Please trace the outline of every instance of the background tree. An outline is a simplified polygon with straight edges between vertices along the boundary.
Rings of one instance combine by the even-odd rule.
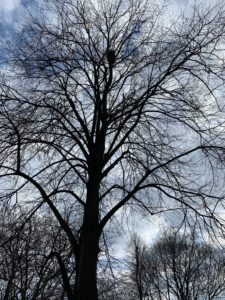
[[[0,297],[5,300],[16,299],[28,300],[35,299],[65,299],[66,289],[63,279],[62,264],[66,267],[68,274],[73,277],[74,271],[74,265],[70,256],[70,247],[60,228],[55,223],[40,217],[27,221],[26,224],[16,224],[12,216],[6,222],[1,224],[0,231],[0,241],[1,245],[0,252],[0,288],[1,292]]]
[[[209,300],[216,299],[225,289],[224,279],[225,277],[225,263],[224,248],[216,248],[211,245],[202,242],[194,231],[190,234],[182,234],[177,231],[168,231],[163,233],[162,237],[153,246],[148,248],[136,240],[134,240],[132,248],[132,259],[130,263],[130,282],[127,288],[133,290],[134,299],[157,299],[172,300],[170,299],[187,300],[205,299]],[[131,284],[133,282],[133,289]]]
[[[149,276],[146,277],[147,271],[148,268],[148,273],[156,271],[152,267],[151,271],[146,264],[146,262],[148,259],[148,254],[149,250],[148,248],[140,238],[136,235],[134,235],[129,246],[129,251],[131,258],[130,262],[129,263],[129,268],[130,272],[128,274],[128,278],[127,283],[125,280],[125,285],[127,290],[130,290],[130,298],[135,299],[142,300],[146,299],[146,296],[151,289],[149,286],[151,283]]]
[[[146,216],[169,210],[178,210],[183,218],[192,213],[204,221],[207,226],[223,225],[218,210],[223,206],[224,190],[224,106],[223,102],[224,64],[223,47],[225,16],[223,7],[207,8],[199,5],[194,7],[185,14],[178,14],[174,21],[165,14],[167,10],[149,1],[107,1],[49,0],[30,14],[29,21],[19,27],[19,34],[6,52],[5,69],[2,73],[0,85],[0,159],[1,201],[2,205],[15,208],[21,203],[32,216],[41,209],[50,209],[53,218],[57,220],[70,244],[74,259],[76,276],[69,277],[68,270],[64,269],[64,285],[68,299],[93,300],[98,299],[97,282],[97,263],[104,232],[109,228],[113,217],[119,219],[123,208]],[[26,220],[25,214],[19,218]]]

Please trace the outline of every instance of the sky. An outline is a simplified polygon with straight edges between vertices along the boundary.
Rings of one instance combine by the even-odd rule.
[[[16,26],[16,21],[19,20],[22,15],[24,8],[29,6],[36,0],[0,0],[0,23],[2,27],[6,27],[15,28]]]
[[[30,6],[32,3],[36,1],[36,0],[0,0],[0,24],[1,28],[7,27],[5,28],[8,29],[15,29],[16,27],[17,20],[19,20],[23,13],[23,9],[26,7]],[[180,9],[184,9],[186,12],[188,4],[198,3],[202,1],[200,0],[159,0],[159,2],[162,2],[166,4],[169,9],[171,16],[175,16]],[[221,1],[219,0],[205,0],[204,3],[208,3],[212,5],[215,5],[215,3]],[[39,4],[41,2],[37,0]]]
[[[8,33],[10,33],[10,30],[15,30],[17,21],[22,15],[23,9],[34,0],[0,0],[0,24],[2,28],[6,28]],[[151,219],[150,223],[146,221],[144,222],[135,222],[136,224],[134,227],[131,223],[125,230],[130,231],[130,234],[132,234],[131,231],[138,233],[143,240],[148,244],[152,244],[160,233],[165,225],[164,219],[159,216]],[[113,254],[118,258],[122,258],[126,255],[127,248],[129,241],[128,239],[124,239],[124,235],[120,236],[114,245],[114,249]]]
[[[16,22],[21,16],[24,8],[35,0],[0,0],[0,26],[13,29],[16,28]],[[160,216],[152,219],[150,223],[146,222],[143,222],[137,226],[138,222],[136,222],[136,226],[135,231],[139,233],[141,237],[146,243],[150,244],[154,242],[156,238],[162,231],[166,227],[166,223],[165,219]],[[122,237],[118,239],[114,249],[118,256],[123,256],[127,246],[127,240],[124,240],[124,236],[120,236]],[[173,0],[173,4],[174,2],[173,9],[176,13],[176,10],[183,6],[184,7],[186,3],[190,3],[194,1],[190,0]],[[209,0],[209,4],[210,3],[215,1]],[[132,229],[132,224],[129,228]]]
[[[21,8],[22,6],[22,1],[24,0],[0,0],[0,11],[1,21],[2,23],[4,19],[5,24],[12,24],[14,20],[14,15],[17,9]]]
[[[19,0],[0,0],[0,8],[3,13],[9,14],[15,9],[19,7],[22,3],[21,2],[23,1]]]

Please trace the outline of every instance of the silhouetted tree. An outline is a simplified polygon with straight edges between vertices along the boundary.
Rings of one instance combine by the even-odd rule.
[[[133,291],[134,299],[143,300],[167,299],[188,300],[204,299],[210,300],[214,299],[225,290],[225,257],[223,248],[216,248],[199,240],[197,234],[193,231],[190,235],[172,231],[164,233],[160,240],[155,243],[152,247],[147,247],[135,238],[132,245],[132,259],[130,262],[130,272],[129,279],[125,285],[129,289]]]
[[[223,102],[224,60],[222,49],[225,30],[225,16],[223,6],[207,9],[199,5],[172,19],[166,15],[167,10],[149,1],[130,1],[124,0],[108,1],[48,0],[29,17],[29,22],[19,26],[13,45],[8,42],[7,59],[1,76],[0,89],[0,154],[1,202],[4,207],[23,205],[32,215],[34,210],[49,209],[68,239],[75,262],[75,277],[69,277],[66,267],[54,252],[50,258],[57,260],[61,270],[68,299],[85,300],[94,300],[98,299],[97,282],[97,264],[102,242],[103,234],[113,217],[120,219],[120,211],[129,206],[132,212],[143,214],[155,214],[170,210],[178,210],[184,219],[189,214],[195,214],[209,226],[223,224],[217,210],[223,206],[224,190],[224,106]]]
[[[22,226],[14,222],[12,215],[10,221],[8,218],[7,223],[1,223],[0,230],[0,298],[5,300],[20,299],[24,300],[39,299],[53,299],[51,300],[65,299],[66,292],[61,269],[57,260],[60,259],[66,267],[68,274],[73,277],[74,271],[74,263],[71,259],[70,247],[66,238],[59,227],[55,223],[43,218],[34,218],[28,221]]]

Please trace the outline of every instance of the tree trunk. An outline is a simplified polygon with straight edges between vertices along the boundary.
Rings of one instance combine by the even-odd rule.
[[[98,240],[93,230],[87,231],[83,238],[83,242],[81,246],[81,251],[78,272],[76,280],[76,291],[75,296],[76,294],[75,300],[98,300],[97,281],[97,260],[99,251],[98,248]]]
[[[99,186],[96,174],[93,174],[90,178],[88,185],[87,192],[87,200],[84,214],[84,218],[82,227],[82,231],[80,239],[80,246],[79,261],[77,269],[76,283],[75,292],[75,300],[98,300],[97,279],[97,265],[99,250],[99,232],[98,207],[99,199],[98,195],[99,191]]]

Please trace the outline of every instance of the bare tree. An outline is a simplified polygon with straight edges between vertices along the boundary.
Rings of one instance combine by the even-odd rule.
[[[225,262],[224,249],[214,247],[201,241],[194,230],[189,234],[182,234],[177,231],[172,232],[168,231],[164,233],[160,240],[156,242],[153,246],[148,248],[140,242],[134,241],[132,247],[132,258],[130,262],[130,268],[129,281],[127,281],[127,289],[133,290],[134,299],[165,300],[177,299],[180,300],[190,300],[205,299],[209,300],[216,299],[225,289]]]
[[[12,215],[11,220],[7,220],[7,223],[1,223],[0,232],[0,240],[1,244],[0,253],[0,297],[5,300],[14,299],[30,300],[35,299],[64,299],[65,295],[65,288],[59,264],[57,260],[60,258],[64,265],[66,265],[67,271],[72,277],[74,273],[74,266],[70,256],[70,247],[66,238],[62,233],[62,230],[55,224],[43,218],[34,218],[22,226],[14,222]]]
[[[24,216],[24,222],[39,210],[48,208],[63,230],[71,245],[71,250],[76,261],[75,280],[68,275],[65,265],[58,258],[68,299],[94,300],[98,298],[97,283],[97,263],[103,234],[113,217],[120,218],[120,211],[128,207],[134,212],[149,215],[171,210],[178,210],[184,218],[191,213],[204,221],[206,226],[223,225],[218,212],[223,205],[224,191],[223,183],[224,161],[224,114],[223,93],[224,71],[223,42],[225,30],[225,16],[223,7],[207,8],[195,6],[185,14],[177,15],[175,21],[165,15],[167,10],[151,2],[119,0],[108,1],[48,0],[29,17],[29,22],[20,27],[13,46],[9,46],[5,69],[2,73],[0,85],[0,157],[1,203],[5,205],[23,205],[31,213]]]
[[[130,298],[135,299],[142,300],[146,299],[146,296],[151,289],[148,288],[149,282],[149,276],[146,277],[147,271],[150,273],[150,271],[146,262],[148,258],[149,249],[140,238],[136,235],[134,235],[128,248],[129,248],[130,259],[128,258],[129,264],[128,262],[129,269],[128,276],[125,276],[125,289],[130,290]],[[153,269],[150,270],[154,272]]]

